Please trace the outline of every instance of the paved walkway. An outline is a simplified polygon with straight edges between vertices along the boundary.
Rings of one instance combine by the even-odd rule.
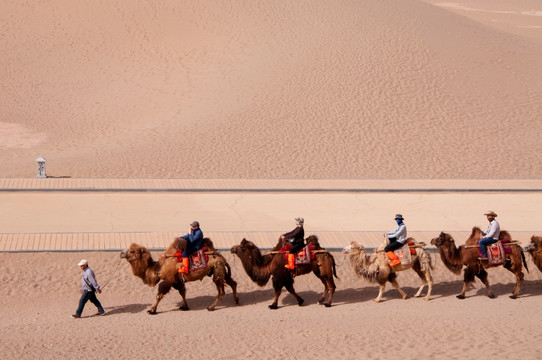
[[[162,250],[168,247],[177,234],[165,232],[127,232],[123,233],[48,233],[0,234],[0,252],[36,252],[59,251],[121,251],[127,248],[134,242],[154,250]],[[206,232],[205,236],[211,238],[216,248],[227,251],[232,246],[239,243],[244,238],[252,241],[264,250],[275,246],[280,236],[280,232]],[[338,232],[318,232],[317,235],[322,246],[331,250],[339,250],[348,245],[353,241],[357,241],[369,248],[378,247],[382,241],[382,232]],[[434,232],[412,232],[408,234],[418,241],[424,242],[429,246],[431,238],[439,235]],[[454,236],[462,242],[467,238],[469,234],[456,232]]]
[[[154,191],[203,192],[226,191],[241,191],[245,192],[256,191],[304,192],[313,191],[370,192],[416,192],[420,191],[429,192],[496,192],[542,192],[542,180],[419,180],[415,179],[403,180],[396,180],[316,179],[95,179],[49,178],[44,179],[32,178],[0,178],[0,191],[123,191],[127,192]]]
[[[14,193],[39,194],[54,192],[130,192],[134,193],[149,192],[183,192],[202,193],[235,192],[245,193],[256,192],[306,193],[313,192],[377,193],[406,192],[433,193],[437,192],[494,193],[496,198],[501,193],[525,193],[522,196],[539,196],[542,191],[542,180],[336,180],[307,180],[281,179],[277,180],[253,179],[79,179],[63,178],[29,179],[3,178],[0,182],[0,195]],[[0,233],[0,252],[49,251],[117,251],[124,250],[133,242],[158,250],[166,248],[179,233],[150,231],[148,232],[56,232]],[[225,250],[238,243],[243,237],[253,241],[264,250],[275,245],[280,233],[272,231],[265,232],[259,231],[206,231],[205,235],[211,238],[217,248]],[[322,246],[331,249],[341,249],[352,241],[358,241],[367,247],[378,247],[382,240],[382,231],[316,231]],[[408,232],[410,236],[429,245],[431,237],[439,234],[434,231]],[[513,232],[514,237],[526,244],[533,232]],[[468,237],[469,232],[450,232],[460,244]],[[20,214],[36,217],[38,213],[31,213],[23,210]],[[0,207],[10,201],[0,202]],[[11,210],[0,208],[5,213]],[[42,211],[47,209],[32,209]],[[532,195],[526,193],[538,193]]]

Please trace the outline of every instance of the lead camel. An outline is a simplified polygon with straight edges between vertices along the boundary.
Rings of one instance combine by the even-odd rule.
[[[489,298],[494,298],[495,296],[490,286],[486,269],[499,266],[501,265],[491,265],[486,261],[479,260],[478,242],[483,236],[481,229],[477,227],[473,227],[471,234],[465,244],[458,247],[456,247],[453,237],[447,233],[441,232],[439,236],[431,240],[431,244],[435,245],[445,266],[452,272],[459,275],[463,268],[464,278],[463,288],[460,293],[456,297],[463,300],[468,286],[477,276],[487,288]],[[506,254],[506,258],[505,262],[502,266],[511,272],[516,276],[516,283],[512,294],[509,298],[516,299],[524,279],[524,275],[522,271],[522,264],[528,269],[523,251],[519,245],[511,245],[511,254]],[[501,231],[500,236],[500,240],[505,239],[511,239],[510,234],[505,231]]]

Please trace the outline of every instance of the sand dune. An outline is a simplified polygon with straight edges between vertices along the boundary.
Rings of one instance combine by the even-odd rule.
[[[311,178],[540,178],[540,173],[542,92],[540,5],[532,1],[448,3],[412,1],[379,2],[276,1],[267,4],[244,1],[203,3],[187,1],[151,3],[140,1],[96,1],[84,4],[61,0],[47,3],[4,2],[1,13],[3,38],[0,54],[0,149],[1,176],[10,177],[35,176],[35,158],[45,156],[49,175],[78,177]],[[498,12],[510,8],[514,13]]]

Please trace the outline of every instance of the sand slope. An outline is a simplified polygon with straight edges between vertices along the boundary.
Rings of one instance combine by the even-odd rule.
[[[539,178],[542,170],[539,156],[542,150],[540,115],[542,111],[541,30],[535,26],[542,10],[538,2],[500,1],[493,9],[512,8],[514,25],[468,16],[472,11],[418,1],[279,1],[262,3],[249,1],[192,2],[96,1],[87,3],[59,0],[51,2],[2,2],[1,6],[2,40],[0,44],[0,175],[7,177],[35,176],[35,160],[40,154],[48,159],[48,175],[80,177],[321,178]]]

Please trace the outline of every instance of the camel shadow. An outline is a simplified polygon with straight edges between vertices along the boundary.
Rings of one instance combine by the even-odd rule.
[[[148,310],[146,309],[152,305],[150,304],[130,304],[126,305],[114,306],[105,307],[106,312],[105,315],[106,316],[117,314],[128,313],[134,314],[142,312]]]
[[[463,284],[463,280],[458,280],[456,281],[442,282],[434,284],[431,299],[436,299],[440,298],[453,297],[457,296],[461,291]],[[518,295],[518,298],[542,295],[542,281],[538,280],[539,281],[526,281],[524,282]],[[515,283],[495,283],[493,284],[490,282],[495,297],[512,295]],[[466,297],[483,296],[487,297],[487,289],[478,279],[468,287],[466,294]]]
[[[539,281],[524,281],[524,282],[516,298],[523,298],[542,295],[542,281],[538,280]],[[511,282],[505,284],[501,283],[495,284],[490,284],[494,294],[497,299],[500,296],[508,296],[512,294],[515,284]],[[476,294],[482,296],[487,296],[487,291],[485,287],[477,289]]]

